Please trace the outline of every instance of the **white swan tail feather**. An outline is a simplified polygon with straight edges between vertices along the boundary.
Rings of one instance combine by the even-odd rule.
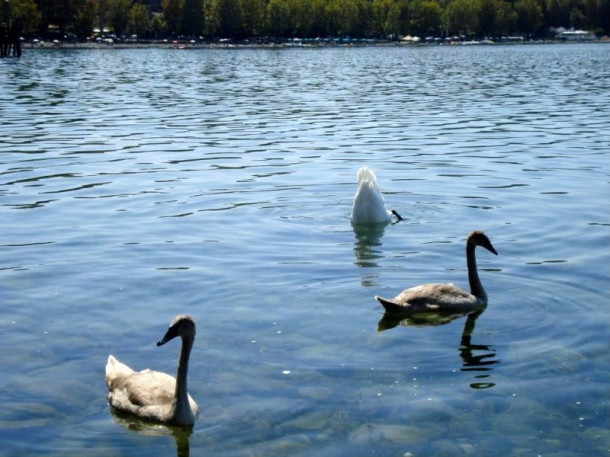
[[[128,376],[135,372],[131,368],[124,364],[120,362],[113,356],[109,355],[107,363],[105,369],[105,376],[107,384],[110,390],[113,385],[115,380]]]
[[[375,174],[370,168],[366,167],[361,167],[358,172],[357,175],[358,184],[359,184],[365,181],[370,181],[376,189],[378,187],[377,183],[377,179]]]

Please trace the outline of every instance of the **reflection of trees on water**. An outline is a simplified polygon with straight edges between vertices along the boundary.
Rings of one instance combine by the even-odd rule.
[[[144,421],[133,416],[125,414],[110,408],[115,422],[127,429],[138,433],[142,435],[153,436],[173,436],[176,446],[176,453],[177,457],[189,457],[190,451],[189,439],[193,429],[192,427],[179,427],[171,426]]]
[[[459,349],[459,353],[462,360],[462,366],[461,371],[474,372],[481,372],[475,378],[482,380],[469,385],[474,389],[492,388],[496,384],[485,380],[490,376],[487,372],[492,371],[492,366],[501,362],[496,357],[496,351],[491,345],[472,344],[472,336],[474,332],[477,318],[483,313],[484,309],[473,313],[467,314],[463,313],[457,314],[429,313],[425,313],[408,316],[402,316],[398,317],[386,313],[378,323],[378,331],[381,332],[398,326],[413,327],[424,327],[444,325],[456,319],[466,315],[467,317],[461,337]]]

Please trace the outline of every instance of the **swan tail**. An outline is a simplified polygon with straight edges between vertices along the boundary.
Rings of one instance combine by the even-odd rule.
[[[376,189],[377,187],[377,179],[375,174],[370,168],[366,167],[361,167],[358,172],[357,175],[357,179],[359,184],[365,181],[369,181],[373,184]]]
[[[405,306],[399,304],[394,301],[389,299],[385,299],[379,296],[375,296],[375,298],[384,308],[386,312],[391,313],[400,313],[405,311]]]
[[[367,167],[362,167],[358,172],[358,189],[354,198],[351,221],[355,224],[386,223],[391,221],[392,213],[386,210],[383,197],[378,187],[375,174],[372,170]]]
[[[109,355],[107,363],[105,369],[105,377],[108,388],[111,390],[117,379],[121,379],[134,373],[132,369],[126,365],[120,362],[113,356]]]

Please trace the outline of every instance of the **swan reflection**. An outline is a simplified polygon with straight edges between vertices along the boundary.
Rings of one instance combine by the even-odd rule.
[[[459,350],[463,363],[461,371],[478,372],[483,372],[491,371],[491,366],[501,362],[496,358],[496,352],[494,348],[488,345],[472,344],[471,339],[475,326],[476,320],[483,310],[468,315],[462,335],[460,348]],[[470,386],[475,389],[480,389],[493,387],[495,383],[482,381],[473,383]],[[488,373],[475,376],[478,379],[485,379],[489,377]]]
[[[483,313],[484,309],[470,314],[424,313],[400,317],[386,313],[378,323],[378,333],[398,326],[409,327],[424,327],[444,325],[463,316],[467,316],[460,342],[459,353],[462,363],[461,371],[480,373],[474,377],[479,381],[469,384],[472,389],[481,389],[494,387],[495,383],[488,381],[489,376],[488,372],[492,370],[492,366],[500,362],[493,346],[480,344],[472,344],[472,338],[477,318]]]
[[[381,238],[383,237],[386,225],[385,223],[380,223],[382,224],[353,225],[353,229],[355,237],[354,248],[354,252],[357,265],[361,267],[374,267],[379,265],[375,261],[383,256],[380,253],[376,248],[382,246]]]
[[[378,277],[378,270],[370,267],[379,267],[377,260],[384,256],[380,250],[382,243],[381,239],[385,231],[386,223],[378,224],[356,224],[352,225],[355,237],[354,246],[355,265],[361,268],[370,268],[367,272],[362,274],[361,281],[361,285],[367,287],[376,285]]]
[[[193,426],[172,426],[148,422],[131,415],[118,411],[111,407],[109,409],[113,417],[115,423],[131,431],[147,436],[173,436],[176,446],[176,453],[177,457],[189,457],[190,451],[190,445],[189,440],[193,430]]]

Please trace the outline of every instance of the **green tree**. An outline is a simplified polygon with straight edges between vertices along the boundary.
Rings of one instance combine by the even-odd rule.
[[[286,28],[286,24],[288,15],[287,6],[283,0],[270,0],[267,6],[267,12],[268,28],[270,33],[275,36],[284,37],[288,35],[288,29]]]
[[[403,34],[403,25],[402,27],[403,19],[403,9],[401,5],[402,2],[392,2],[388,11],[385,24],[386,34],[388,36],[392,36],[396,38]]]
[[[101,32],[110,25],[110,17],[112,12],[111,9],[111,4],[112,0],[98,0],[96,20],[97,26]]]
[[[569,9],[567,6],[569,0],[546,0],[545,8],[546,12],[546,19],[549,26],[559,27],[560,26],[569,27]]]
[[[217,32],[223,37],[239,37],[243,35],[244,15],[243,6],[241,0],[212,0],[212,8],[214,16],[218,19],[218,27]]]
[[[574,6],[570,12],[569,18],[571,27],[573,27],[579,29],[583,27],[586,18],[584,14],[581,10],[581,9],[575,6]]]
[[[447,28],[450,34],[470,35],[474,34],[478,28],[479,3],[478,0],[452,0],[447,6],[445,10],[445,19]]]
[[[172,37],[178,35],[180,30],[180,23],[182,14],[182,10],[183,0],[162,0],[161,4],[163,12],[164,20],[167,26],[167,30]]]
[[[115,35],[119,37],[124,35],[128,31],[129,19],[130,4],[130,0],[111,0],[110,21],[111,26]]]
[[[421,10],[422,5],[420,0],[414,0],[410,2],[406,0],[374,0],[370,7],[372,20],[370,26],[371,34],[381,34],[387,37],[392,36],[397,37],[404,34],[411,33],[411,29],[419,27],[417,15]]]
[[[57,26],[61,35],[65,34],[71,24],[75,9],[75,0],[46,0],[39,3],[42,16],[41,21],[42,31],[46,33],[49,25]]]
[[[606,35],[610,35],[610,0],[594,0],[594,7],[595,13],[591,16],[589,16],[591,28],[598,28],[605,32]]]
[[[309,36],[309,33],[312,27],[310,10],[311,4],[309,0],[285,0],[286,8],[286,22],[285,26],[289,36],[298,37],[304,37]]]
[[[362,0],[334,0],[333,3],[337,3],[338,18],[337,25],[338,36],[362,37],[366,35],[368,23],[367,19],[370,15],[369,2]]]
[[[393,0],[373,0],[372,7],[372,26],[374,31],[386,37],[395,32],[394,28],[388,19],[389,17],[389,12],[392,6]]]
[[[90,37],[96,24],[96,18],[99,5],[98,0],[84,0],[76,9],[73,19],[73,29],[75,34],[82,39],[83,38]]]
[[[22,24],[22,32],[25,34],[34,33],[39,29],[42,17],[42,15],[36,4],[33,0],[13,0],[10,2],[5,4],[8,8],[8,17],[13,21],[20,21]]]
[[[129,21],[129,28],[131,32],[136,34],[139,42],[142,38],[149,33],[151,27],[151,23],[148,10],[145,6],[140,3],[133,5],[130,12]]]
[[[515,10],[517,14],[517,21],[518,31],[529,36],[537,34],[542,24],[542,11],[536,0],[518,0],[515,4]]]
[[[311,5],[310,11],[311,17],[311,32],[312,36],[319,37],[325,37],[329,35],[328,28],[328,24],[326,10],[327,5],[326,0],[312,0]]]
[[[162,14],[154,14],[152,19],[151,26],[151,31],[154,38],[159,39],[167,36],[167,32],[168,28],[166,23]]]
[[[325,12],[327,32],[330,36],[337,36],[341,34],[339,25],[340,21],[341,10],[338,0],[331,0],[326,3]]]
[[[497,20],[497,13],[500,8],[499,3],[503,0],[480,0],[480,6],[478,16],[478,23],[479,25],[478,30],[479,34],[487,37],[497,35],[499,31]]]
[[[266,0],[242,0],[244,16],[243,18],[244,24],[244,33],[248,36],[263,36],[266,32]]]
[[[181,24],[180,29],[183,34],[190,36],[198,36],[204,31],[204,19],[203,0],[183,0],[183,5],[181,11]]]
[[[494,26],[494,30],[493,34],[496,36],[502,36],[514,32],[516,25],[516,15],[510,3],[503,1],[499,1],[496,5],[497,8],[494,12],[494,16],[493,20]]]
[[[442,21],[442,10],[440,4],[434,0],[425,0],[416,3],[413,12],[413,33],[420,36],[435,35],[439,35],[441,31]]]
[[[130,30],[135,31],[145,28],[143,8],[154,11],[153,26],[155,36],[184,34],[195,35],[201,33],[231,37],[264,35],[270,33],[280,36],[397,36],[407,34],[438,34],[442,29],[445,33],[475,35],[495,35],[521,33],[534,36],[550,26],[576,27],[594,31],[598,34],[610,34],[610,0],[0,0],[5,5],[4,12],[10,9],[24,21],[26,33],[37,27],[46,38],[50,27],[63,34],[73,30],[80,36],[87,36],[94,24],[102,30],[110,26],[119,35]],[[158,14],[159,4],[163,15]],[[135,21],[136,15],[141,21]]]

